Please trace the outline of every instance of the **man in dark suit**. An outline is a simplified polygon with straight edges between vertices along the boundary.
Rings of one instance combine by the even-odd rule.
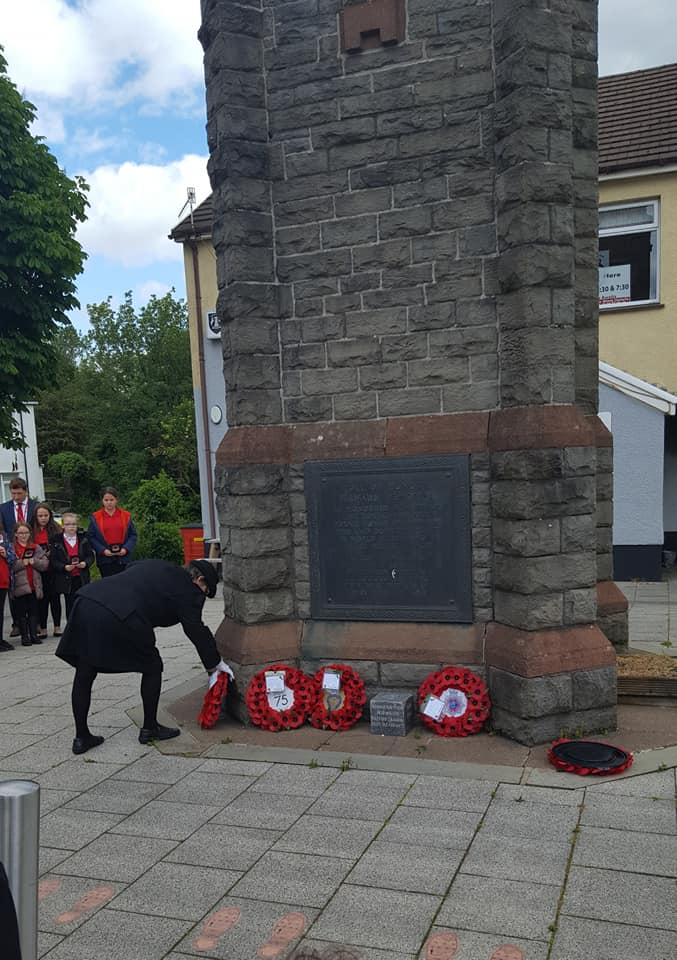
[[[103,742],[103,737],[93,735],[87,726],[93,681],[99,673],[141,672],[141,695],[145,715],[138,739],[142,743],[179,736],[180,730],[158,725],[157,716],[163,664],[155,643],[154,627],[180,624],[194,646],[212,681],[219,672],[233,673],[218,653],[212,633],[201,620],[205,596],[214,597],[216,590],[217,576],[213,566],[206,560],[193,560],[184,568],[165,561],[150,559],[132,563],[123,574],[93,582],[80,589],[55,654],[76,668],[72,694],[72,702],[76,728],[72,752],[81,754]]]
[[[31,522],[37,504],[36,500],[29,499],[26,480],[18,476],[11,481],[9,487],[11,499],[0,505],[0,517],[2,521],[1,525],[4,529],[6,536],[11,542],[16,522]],[[12,599],[10,599],[10,610],[12,614],[12,624],[10,633],[11,637],[19,635],[19,630],[16,625]]]
[[[0,515],[7,537],[11,540],[16,522],[31,522],[38,501],[28,498],[27,482],[22,478],[18,477],[12,480],[9,487],[11,499],[0,505]]]

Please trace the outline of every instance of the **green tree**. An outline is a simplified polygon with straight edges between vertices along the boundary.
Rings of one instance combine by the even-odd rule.
[[[85,219],[87,186],[81,178],[70,179],[60,168],[42,139],[31,134],[29,128],[35,117],[35,107],[23,98],[7,75],[7,63],[0,52],[0,442],[11,447],[23,444],[12,418],[12,410],[25,409],[25,402],[33,399],[37,389],[53,381],[56,374],[56,354],[54,340],[59,325],[68,324],[67,312],[78,306],[74,280],[82,272],[85,254],[75,237],[77,224]]]

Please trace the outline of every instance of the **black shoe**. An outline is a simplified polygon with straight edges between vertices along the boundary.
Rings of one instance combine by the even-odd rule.
[[[10,637],[17,637],[20,635],[20,631],[18,626],[16,624],[12,624],[10,633]]]
[[[180,735],[181,731],[177,728],[171,728],[159,724],[154,728],[141,728],[138,739],[141,744],[147,744],[153,741],[158,741],[171,739]]]
[[[32,641],[28,638],[22,638],[21,641],[21,645],[24,646],[30,646],[32,645]]]
[[[95,747],[101,745],[104,741],[104,737],[90,734],[88,736],[80,738],[74,738],[72,746],[72,752],[77,755],[82,754]]]
[[[43,641],[40,637],[36,635],[31,638],[31,641],[32,645],[41,645]]]
[[[13,645],[7,641],[1,640],[0,643],[0,651],[7,651],[15,649]]]

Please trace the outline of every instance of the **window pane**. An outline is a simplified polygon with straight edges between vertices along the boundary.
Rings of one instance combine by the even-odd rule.
[[[630,265],[630,301],[656,300],[656,259],[657,231],[652,231],[600,237],[600,265],[608,267]]]
[[[600,219],[600,230],[620,228],[627,226],[640,226],[644,224],[650,225],[654,223],[655,217],[655,210],[653,202],[652,204],[642,205],[612,209],[601,209],[599,213]]]

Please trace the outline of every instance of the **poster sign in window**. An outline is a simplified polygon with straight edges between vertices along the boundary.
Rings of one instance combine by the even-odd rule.
[[[624,265],[606,266],[599,268],[599,306],[622,304],[631,302],[631,267],[629,263]]]

